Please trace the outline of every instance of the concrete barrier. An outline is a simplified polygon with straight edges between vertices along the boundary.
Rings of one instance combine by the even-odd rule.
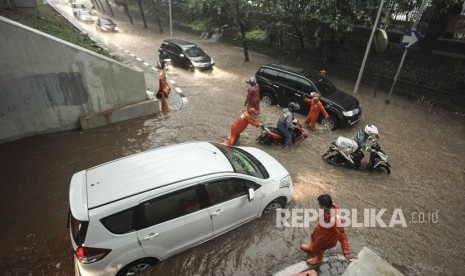
[[[0,16],[0,53],[2,66],[0,66],[0,143],[28,136],[45,133],[80,128],[80,118],[93,114],[97,114],[114,108],[145,101],[146,97],[145,77],[143,71],[131,68],[114,60],[23,25]],[[159,111],[159,107],[152,112]]]

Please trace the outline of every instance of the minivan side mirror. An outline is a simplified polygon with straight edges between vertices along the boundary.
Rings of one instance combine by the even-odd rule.
[[[185,54],[183,54],[178,55],[182,58],[186,57],[183,55]]]
[[[249,188],[248,191],[248,196],[249,202],[253,200],[254,198],[255,192],[253,188]]]
[[[164,50],[161,48],[159,48],[158,51],[160,53]]]

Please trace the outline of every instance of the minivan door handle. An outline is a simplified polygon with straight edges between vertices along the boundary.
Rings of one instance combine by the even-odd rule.
[[[279,86],[274,84],[273,85],[274,87],[279,88]]]
[[[221,214],[224,210],[220,209],[216,210],[216,211],[212,213],[212,216],[217,216]]]
[[[150,233],[148,236],[143,238],[144,241],[151,240],[158,236],[160,234],[158,233]]]

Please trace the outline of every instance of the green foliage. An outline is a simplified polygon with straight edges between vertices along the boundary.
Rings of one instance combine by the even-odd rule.
[[[187,24],[186,26],[193,30],[193,31],[200,32],[208,31],[210,28],[211,27],[209,22],[205,20],[199,20]]]
[[[260,43],[262,43],[266,41],[268,37],[268,35],[267,31],[262,29],[256,28],[246,33],[246,37],[248,40]]]

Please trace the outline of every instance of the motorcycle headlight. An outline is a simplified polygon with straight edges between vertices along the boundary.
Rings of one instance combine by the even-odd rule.
[[[281,179],[279,187],[282,188],[290,188],[292,184],[292,180],[289,174],[288,176],[287,176],[282,179]]]

